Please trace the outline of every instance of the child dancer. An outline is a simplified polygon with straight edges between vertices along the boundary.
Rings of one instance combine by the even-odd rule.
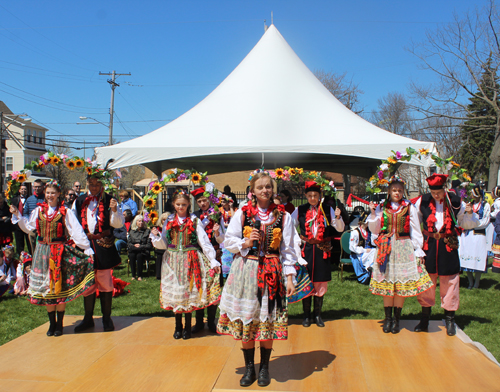
[[[20,257],[20,262],[17,269],[17,278],[16,282],[14,286],[14,293],[17,295],[26,295],[29,285],[29,279],[31,271],[32,257],[26,252],[22,251]]]
[[[364,211],[358,221],[358,227],[351,231],[350,238],[349,249],[351,253],[350,255],[357,278],[360,283],[367,284],[369,283],[371,273],[374,260],[376,253],[376,248],[373,244],[374,236],[376,239],[376,235],[372,235],[369,229],[366,221],[369,215],[369,214]]]
[[[163,257],[160,296],[160,301],[162,308],[174,311],[176,324],[173,339],[189,339],[192,333],[191,326],[192,312],[218,303],[220,299],[220,264],[216,259],[216,253],[208,238],[200,221],[194,214],[189,215],[190,201],[189,195],[183,190],[179,190],[173,197],[172,202],[176,212],[168,218],[164,225],[161,236],[157,229],[152,229],[152,244],[157,248],[166,250]],[[183,312],[185,316],[185,322],[183,330],[182,319]]]

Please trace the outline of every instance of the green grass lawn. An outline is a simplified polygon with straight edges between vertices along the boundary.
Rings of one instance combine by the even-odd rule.
[[[500,361],[500,345],[497,332],[500,325],[500,275],[489,272],[481,280],[480,289],[467,290],[467,278],[462,276],[460,293],[461,304],[456,316],[456,322],[472,340],[480,342]],[[381,320],[384,316],[382,298],[371,294],[366,286],[358,283],[351,268],[347,266],[344,272],[344,281],[341,283],[335,266],[328,292],[325,296],[323,318],[327,320],[336,319],[372,319]],[[48,321],[45,307],[32,305],[24,298],[20,298],[6,293],[0,300],[0,345],[20,336]],[[141,282],[134,281],[127,287],[131,293],[113,299],[113,316],[152,316],[172,317],[174,313],[161,309],[159,302],[159,294],[160,282],[152,276]],[[403,311],[402,319],[419,319],[420,306],[414,297],[406,301]],[[66,313],[72,315],[83,315],[83,300],[79,298],[67,305]],[[122,256],[124,263],[115,270],[115,276],[129,282],[131,278],[127,276],[126,257]],[[289,310],[290,318],[302,318],[302,303],[291,304]],[[432,320],[440,320],[444,317],[441,309],[434,306]],[[100,304],[97,300],[95,315],[100,316]]]

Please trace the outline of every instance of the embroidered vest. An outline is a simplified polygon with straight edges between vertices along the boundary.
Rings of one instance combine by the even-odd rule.
[[[191,214],[190,218],[193,223],[194,233],[189,234],[187,228],[181,231],[180,229],[184,228],[187,217],[182,225],[174,227],[170,230],[170,238],[168,241],[168,249],[172,251],[200,249],[196,239],[196,229],[198,221],[195,214]],[[167,221],[171,221],[173,216],[173,219],[177,219],[175,214],[172,214]]]
[[[383,234],[394,233],[397,239],[402,238],[410,238],[409,227],[411,226],[407,223],[407,219],[409,223],[410,207],[410,203],[408,205],[400,209],[396,212],[390,212],[391,210],[387,208],[384,208],[385,212],[383,215],[384,219],[384,226],[386,229],[382,231]]]
[[[53,219],[49,221],[40,208],[39,211],[37,226],[38,241],[49,242],[62,242],[66,241],[65,232],[64,217],[58,210],[56,215]]]
[[[274,218],[272,222],[261,226],[261,231],[264,227],[264,243],[260,247],[263,251],[265,255],[279,255],[280,251],[280,247],[279,245],[275,248],[271,246],[273,241],[274,235],[274,229],[280,229],[280,238],[282,238],[283,233],[283,229],[284,215],[280,210],[278,216]],[[244,217],[243,228],[247,226],[254,228],[255,218],[249,218],[245,213]],[[259,250],[253,250],[251,247],[247,255],[250,256],[259,257]]]
[[[429,205],[431,201],[432,197],[430,193],[428,194],[424,194],[421,198],[420,210],[422,214],[423,218],[423,226],[424,230],[428,231],[427,220],[430,215],[431,215],[432,211]],[[456,218],[461,207],[461,198],[455,194],[448,192],[448,195],[450,199],[452,208],[451,209],[451,214],[452,212]],[[455,224],[452,218],[451,227],[452,232],[455,232]],[[443,224],[440,230],[441,232],[445,232],[445,228]]]

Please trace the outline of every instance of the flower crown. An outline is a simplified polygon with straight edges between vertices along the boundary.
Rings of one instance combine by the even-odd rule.
[[[176,189],[173,194],[175,195],[173,196],[178,195],[184,195],[188,196],[189,194],[187,190],[183,188],[179,189]]]
[[[257,169],[250,173],[248,180],[249,183],[255,175],[261,173],[265,174],[269,176],[271,176],[270,172],[265,170],[264,168],[260,169]]]
[[[406,186],[406,181],[404,179],[397,175],[393,175],[388,181],[388,185],[390,185],[392,183],[400,183],[404,186],[402,187]]]
[[[14,246],[10,244],[6,245],[2,248],[2,251],[11,250],[15,249],[14,248]]]
[[[61,187],[57,180],[55,179],[50,179],[46,184],[46,186],[54,186],[58,188],[60,188]]]

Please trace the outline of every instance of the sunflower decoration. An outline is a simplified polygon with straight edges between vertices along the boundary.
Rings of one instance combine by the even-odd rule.
[[[159,216],[158,212],[154,210],[153,210],[149,212],[149,218],[152,224],[152,225],[156,224],[157,220],[158,220]]]
[[[60,164],[61,163],[61,159],[57,156],[53,156],[52,158],[51,156],[51,161],[52,165],[56,166]]]
[[[91,166],[87,166],[85,169],[88,176],[89,174],[89,176],[93,174],[93,170]]]
[[[67,160],[65,164],[68,169],[72,171],[76,168],[76,164],[75,161],[71,160]]]
[[[149,209],[154,208],[156,204],[156,200],[152,198],[150,198],[146,200],[145,199],[144,206]]]
[[[21,183],[25,182],[27,178],[26,174],[22,173],[20,173],[17,178],[17,181]]]
[[[192,179],[193,183],[198,184],[201,182],[202,178],[200,174],[196,172],[193,172],[191,176],[191,181]]]
[[[289,168],[291,169],[288,169],[288,171],[291,177],[292,176],[293,176],[297,175],[297,170],[293,168]]]
[[[285,175],[285,170],[282,168],[277,168],[275,171],[276,178],[278,179],[282,179]]]
[[[155,182],[151,188],[151,191],[155,194],[157,195],[158,194],[163,190],[163,187],[161,183],[157,182]]]
[[[76,159],[75,162],[76,168],[80,168],[84,167],[85,163],[82,159]]]

